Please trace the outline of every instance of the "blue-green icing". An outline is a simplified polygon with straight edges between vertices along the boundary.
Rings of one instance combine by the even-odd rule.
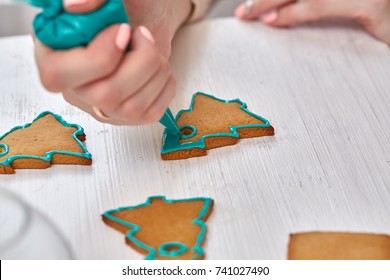
[[[195,201],[203,201],[204,205],[196,218],[192,222],[192,224],[198,225],[201,229],[198,235],[195,243],[191,250],[196,253],[195,257],[192,259],[197,259],[201,257],[204,253],[203,249],[201,245],[205,237],[206,229],[206,223],[202,220],[208,212],[212,204],[213,199],[209,198],[205,198],[201,197],[197,198],[182,199],[176,200],[169,200],[162,196],[154,196],[148,198],[146,202],[135,206],[122,207],[117,209],[107,211],[103,215],[104,217],[129,228],[130,229],[125,236],[134,244],[138,247],[148,252],[145,259],[150,260],[155,260],[157,255],[162,252],[165,257],[171,252],[171,257],[175,257],[179,256],[183,254],[190,249],[185,245],[180,242],[174,241],[168,243],[160,244],[158,250],[144,243],[139,240],[134,236],[137,232],[141,230],[140,226],[118,218],[112,215],[112,213],[149,206],[153,199],[162,199],[166,203],[188,202]],[[165,252],[163,249],[171,245],[175,245],[181,248],[177,251],[169,252]]]
[[[109,26],[114,24],[129,23],[129,19],[124,6],[121,0],[106,0],[106,3],[93,12],[82,14],[75,14],[69,13],[64,10],[62,0],[29,0],[28,2],[32,5],[43,8],[43,12],[39,13],[34,20],[33,25],[36,36],[41,42],[53,49],[59,50],[68,49],[81,46],[86,46],[101,31]]]
[[[161,154],[165,154],[177,151],[198,148],[202,149],[206,148],[205,143],[205,139],[211,137],[216,137],[227,136],[237,138],[239,138],[239,134],[236,129],[247,128],[266,128],[270,127],[270,122],[264,118],[260,116],[253,113],[246,109],[246,104],[239,99],[227,100],[221,99],[211,95],[202,92],[198,92],[193,95],[189,109],[179,111],[176,117],[176,122],[180,117],[182,113],[188,112],[192,112],[196,96],[199,95],[203,95],[224,103],[233,103],[233,102],[241,104],[240,109],[263,122],[262,124],[251,124],[235,126],[229,126],[230,133],[226,132],[210,134],[200,137],[199,140],[190,142],[180,143],[179,142],[180,139],[187,139],[191,137],[180,135],[176,135],[172,133],[167,129],[164,130],[163,135],[163,142],[161,152]],[[189,124],[187,124],[181,127],[188,127],[192,128],[196,132],[196,128]],[[193,133],[190,135],[194,136],[196,134]]]
[[[188,251],[188,247],[184,244],[180,242],[169,242],[167,243],[161,244],[159,248],[158,253],[160,256],[177,257],[187,252]],[[167,250],[167,248],[171,248],[171,250]],[[175,248],[175,250],[172,250],[172,248]]]
[[[89,159],[92,157],[83,144],[77,137],[78,136],[84,134],[84,129],[80,126],[76,124],[70,124],[65,121],[61,116],[53,113],[49,111],[45,111],[38,115],[32,122],[27,124],[23,126],[19,126],[15,127],[8,132],[1,136],[0,137],[0,141],[4,139],[8,135],[16,130],[28,128],[33,123],[39,119],[49,114],[51,115],[65,127],[72,127],[78,129],[71,136],[77,143],[83,151],[82,153],[77,152],[73,152],[61,150],[55,150],[46,152],[44,157],[31,155],[16,155],[8,157],[5,161],[0,162],[0,165],[9,166],[14,160],[23,158],[30,159],[35,159],[42,160],[47,162],[51,161],[54,154],[61,154],[74,156],[81,157]],[[0,143],[0,147],[2,147],[6,150],[4,152],[0,153],[0,157],[7,156],[9,149],[7,145]]]
[[[169,107],[167,109],[160,121],[160,123],[166,127],[172,134],[176,135],[180,135],[180,131],[178,127],[174,117]]]
[[[197,131],[197,130],[194,126],[190,125],[184,125],[179,128],[180,131],[187,129],[190,129],[192,132],[191,133],[187,135],[188,134],[183,134],[183,132],[180,136],[180,139],[187,139],[191,138],[196,135]]]
[[[0,157],[2,157],[8,154],[9,150],[7,145],[5,144],[0,143],[0,148],[3,148],[4,150],[4,152],[0,152]]]

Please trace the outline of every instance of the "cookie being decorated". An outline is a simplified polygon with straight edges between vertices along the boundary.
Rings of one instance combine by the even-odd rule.
[[[47,168],[52,164],[66,164],[91,165],[92,162],[91,155],[82,143],[85,139],[84,129],[80,126],[76,124],[69,124],[59,115],[47,111],[40,114],[32,122],[22,126],[15,127],[0,137],[0,174],[13,174],[15,169],[40,169]]]
[[[382,234],[352,233],[344,232],[309,232],[305,233],[295,234],[290,235],[290,238],[288,254],[288,259],[293,260],[390,260],[390,236]]]
[[[167,160],[184,159],[192,157],[205,156],[208,149],[237,144],[240,138],[248,138],[274,135],[274,129],[266,119],[249,111],[245,103],[238,99],[230,100],[226,100],[220,99],[208,94],[198,92],[193,95],[189,110],[181,110],[177,115],[176,120],[182,135],[175,135],[166,129],[164,130],[161,156],[163,160]]]
[[[202,247],[205,238],[206,230],[206,226],[205,222],[211,213],[213,204],[213,200],[209,198],[197,198],[174,200],[169,200],[162,196],[149,197],[145,203],[139,205],[126,207],[108,211],[102,215],[103,220],[106,224],[123,233],[126,234],[126,243],[139,252],[146,255],[146,259],[153,260],[177,260],[200,259],[204,259],[204,253]]]

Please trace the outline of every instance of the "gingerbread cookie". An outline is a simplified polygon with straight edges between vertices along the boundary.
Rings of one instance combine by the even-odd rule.
[[[390,235],[375,234],[357,233],[333,232],[307,232],[309,233],[291,234],[290,238],[288,255],[288,259],[293,260],[390,260]]]
[[[50,112],[43,112],[33,120],[33,122],[25,125],[16,127],[0,137],[0,174],[13,174],[15,169],[40,169],[47,168],[52,164],[68,164],[91,165],[92,161],[91,156],[81,141],[85,141],[85,136],[83,128],[76,124],[69,124],[60,116]]]
[[[249,111],[245,103],[237,99],[227,101],[204,93],[199,92],[194,94],[189,109],[180,111],[176,117],[177,123],[181,131],[181,135],[174,135],[167,129],[164,130],[161,156],[163,160],[171,160],[202,156],[206,155],[208,149],[237,144],[240,138],[247,138],[274,135],[274,130],[269,121]]]
[[[146,255],[146,259],[184,260],[189,259],[204,259],[204,253],[201,246],[205,239],[206,227],[205,222],[211,213],[213,204],[213,200],[209,198],[196,198],[176,200],[168,200],[162,196],[150,197],[147,202],[139,205],[126,207],[108,211],[102,215],[103,220],[106,224],[123,233],[126,234],[126,243],[139,252]]]

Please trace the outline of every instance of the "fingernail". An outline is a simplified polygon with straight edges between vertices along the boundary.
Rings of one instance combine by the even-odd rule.
[[[84,4],[89,1],[87,0],[64,0],[63,3],[64,7],[68,7],[67,8],[80,5]]]
[[[243,3],[236,8],[235,13],[236,17],[243,19],[248,18],[249,16],[252,12],[253,8],[255,4],[255,0],[246,0],[245,3]]]
[[[248,16],[252,10],[254,4],[254,0],[247,0],[245,3],[245,12],[246,16]]]
[[[241,4],[236,10],[235,13],[236,17],[241,18],[241,19],[246,17],[249,13],[247,13],[247,7],[246,3]]]
[[[150,31],[146,27],[142,26],[138,27],[140,28],[140,30],[144,37],[145,37],[149,40],[154,44],[155,42],[154,38]]]
[[[263,22],[269,24],[273,24],[271,23],[275,22],[278,17],[278,13],[275,11],[273,11],[263,18]]]
[[[130,38],[130,34],[131,30],[130,25],[126,23],[122,24],[121,24],[117,32],[115,43],[117,47],[120,51],[124,51],[127,47],[129,43]]]

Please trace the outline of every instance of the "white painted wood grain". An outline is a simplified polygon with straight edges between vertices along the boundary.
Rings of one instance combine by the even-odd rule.
[[[205,196],[215,198],[215,209],[208,222],[209,229],[205,246],[207,259],[285,259],[289,233],[312,230],[337,230],[390,233],[390,79],[390,52],[387,46],[375,40],[355,26],[347,23],[320,24],[285,30],[274,30],[257,23],[241,23],[232,18],[195,24],[184,28],[178,35],[173,47],[172,63],[178,82],[178,93],[171,107],[174,112],[188,107],[193,91],[204,91],[222,98],[239,98],[248,103],[250,109],[269,119],[276,130],[275,137],[242,140],[238,145],[210,151],[207,157],[167,162],[161,161],[159,156],[162,128],[158,124],[144,127],[114,127],[98,123],[87,115],[63,102],[60,96],[49,94],[40,86],[32,57],[33,49],[31,39],[24,37],[0,40],[0,131],[6,131],[15,125],[31,121],[40,112],[48,109],[60,114],[68,121],[81,124],[86,129],[88,150],[94,155],[93,167],[56,166],[46,170],[18,170],[15,176],[0,176],[0,185],[18,194],[53,220],[71,243],[77,257],[81,259],[142,259],[141,255],[124,245],[124,236],[105,226],[99,218],[104,210],[143,202],[150,195],[165,195],[170,198]]]

